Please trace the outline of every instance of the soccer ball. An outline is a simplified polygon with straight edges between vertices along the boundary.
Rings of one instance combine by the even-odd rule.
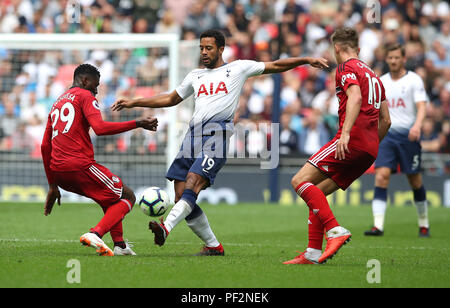
[[[146,215],[156,217],[163,215],[168,209],[170,204],[170,200],[169,196],[166,191],[158,187],[150,187],[145,189],[139,202],[139,205],[141,209]]]

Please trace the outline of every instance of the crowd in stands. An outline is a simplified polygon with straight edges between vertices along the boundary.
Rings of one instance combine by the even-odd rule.
[[[302,66],[282,74],[280,132],[280,154],[288,156],[307,156],[315,152],[336,133],[338,103],[335,93],[334,69],[336,65],[329,39],[335,28],[342,26],[356,27],[360,35],[360,57],[380,76],[388,71],[384,58],[384,45],[397,42],[405,45],[408,70],[415,71],[423,78],[429,98],[427,116],[422,133],[424,152],[450,153],[450,7],[447,1],[434,0],[428,1],[305,0],[1,0],[0,5],[0,33],[175,33],[183,40],[196,40],[205,29],[221,29],[228,39],[223,58],[228,62],[238,59],[252,59],[260,61],[269,61],[284,57],[299,56],[326,57],[330,64],[330,70],[323,71],[306,66]],[[141,111],[118,114],[111,113],[108,108],[118,97],[152,95],[168,90],[167,72],[168,64],[167,52],[159,48],[109,51],[101,50],[83,51],[26,51],[3,49],[0,42],[0,149],[4,151],[14,149],[25,149],[34,155],[40,155],[32,145],[40,142],[49,109],[57,96],[63,92],[76,64],[88,62],[98,66],[102,75],[98,100],[103,104],[104,118],[111,120],[121,120],[139,115]],[[271,122],[274,82],[271,75],[263,75],[248,80],[242,93],[235,121],[253,127],[256,133],[247,137],[263,141],[261,124]],[[167,137],[163,134],[146,134],[140,130],[120,138],[111,137],[96,150],[106,153],[132,151],[137,154],[158,152]]]

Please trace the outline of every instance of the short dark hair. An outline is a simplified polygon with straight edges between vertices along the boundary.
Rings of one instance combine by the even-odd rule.
[[[80,65],[75,69],[73,77],[75,79],[79,76],[84,75],[88,75],[88,76],[100,78],[100,73],[98,69],[94,66],[90,64],[85,63]]]
[[[387,56],[389,52],[396,50],[400,50],[403,57],[406,55],[405,48],[404,46],[399,43],[392,43],[394,44],[390,44],[386,46],[385,47],[385,56]]]
[[[359,39],[357,31],[353,28],[347,27],[340,27],[342,28],[337,28],[333,34],[332,33],[331,40],[333,44],[337,43],[344,46],[344,49],[348,47],[354,49],[354,50],[358,50],[359,46]]]
[[[215,38],[215,42],[218,48],[224,47],[225,45],[225,37],[222,32],[221,32],[217,30],[207,30],[200,35],[200,40],[203,38],[207,37],[211,37]]]

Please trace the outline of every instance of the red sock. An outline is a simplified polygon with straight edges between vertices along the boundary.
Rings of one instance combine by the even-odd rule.
[[[309,212],[308,227],[308,248],[312,248],[322,250],[323,239],[324,235],[324,228],[320,221],[310,208]]]
[[[105,214],[98,224],[91,230],[97,232],[101,237],[108,232],[110,232],[113,227],[120,222],[121,222],[125,215],[130,211],[132,207],[129,201],[124,199],[121,199],[116,203],[112,205],[107,208]]]
[[[327,231],[339,225],[332,212],[330,208],[327,200],[323,192],[310,182],[303,182],[297,186],[296,191],[299,196],[306,202],[308,207],[319,220],[324,227],[326,231]]]
[[[123,230],[122,221],[120,221],[112,227],[110,231],[110,234],[112,239],[114,243],[119,243],[124,241],[123,238]],[[107,208],[102,207],[104,213],[106,214]]]
[[[122,221],[121,221],[119,222],[111,228],[110,233],[112,239],[114,243],[124,242],[123,236],[123,232]]]

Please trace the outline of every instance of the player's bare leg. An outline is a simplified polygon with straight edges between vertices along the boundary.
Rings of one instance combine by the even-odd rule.
[[[423,185],[422,175],[419,173],[415,174],[408,174],[407,177],[410,185],[413,191],[414,199],[414,203],[417,209],[419,230],[419,237],[429,237],[429,229],[428,210],[428,206],[426,198],[426,191]]]
[[[340,226],[337,222],[331,210],[325,196],[339,189],[336,183],[326,176],[318,169],[308,162],[300,170],[292,179],[291,184],[298,195],[304,199],[313,214],[318,218],[316,222],[309,220],[313,226],[309,226],[311,231],[314,227],[317,231],[325,229],[327,233],[327,245],[323,254],[319,255],[321,246],[321,241],[315,244],[310,241],[308,245],[309,246],[304,254],[305,258],[316,263],[324,263],[335,255],[340,248],[350,240],[351,234],[348,230]]]
[[[385,214],[387,206],[387,189],[389,185],[391,173],[391,169],[387,167],[380,167],[375,169],[375,182],[374,197],[372,203],[372,210],[374,223],[372,229],[364,232],[364,234],[370,236],[382,236],[384,233],[384,228]]]

